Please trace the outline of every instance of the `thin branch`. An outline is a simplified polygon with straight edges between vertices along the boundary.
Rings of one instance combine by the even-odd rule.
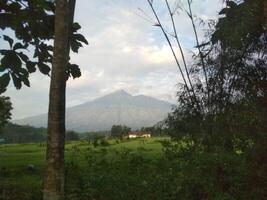
[[[199,37],[198,36],[195,24],[193,17],[191,5],[192,1],[188,0],[187,0],[189,12],[187,12],[188,15],[191,21],[195,37],[197,44],[197,49],[198,49],[201,61],[202,67],[204,74],[207,88],[208,96],[208,105],[210,102],[210,92],[209,85],[208,81],[206,68],[203,55],[201,50],[200,47]]]
[[[196,96],[195,92],[190,76],[187,64],[185,58],[183,50],[178,37],[176,26],[174,21],[173,12],[171,10],[168,0],[165,0],[165,2],[167,6],[171,19],[174,32],[174,36],[176,40],[177,44],[179,48],[179,50],[181,54],[184,66],[188,80],[194,96],[197,106],[200,108],[199,103]]]
[[[161,22],[153,6],[153,2],[152,2],[149,0],[146,1],[149,3],[149,4],[151,8],[153,13],[156,18],[158,25],[161,29],[167,41],[170,48],[175,59],[175,61],[182,76],[182,78],[185,84],[185,86],[189,95],[191,99],[192,103],[194,102],[190,93],[190,89],[189,88],[186,80],[182,70],[179,62],[174,50],[171,42],[164,28],[163,27]]]

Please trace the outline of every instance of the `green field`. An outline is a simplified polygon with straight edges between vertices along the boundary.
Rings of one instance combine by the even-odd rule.
[[[66,200],[88,200],[92,199],[99,200],[171,200],[203,200],[201,199],[230,200],[240,199],[259,200],[265,195],[266,183],[262,182],[265,172],[264,167],[255,168],[253,163],[249,159],[249,154],[218,150],[213,152],[204,152],[202,145],[194,145],[191,140],[185,138],[178,141],[167,142],[169,138],[157,137],[159,138],[124,140],[109,140],[102,143],[99,140],[97,147],[93,142],[83,141],[66,143],[66,150],[65,171],[66,177]],[[44,168],[45,156],[45,145],[43,144],[26,144],[0,145],[0,200],[38,200],[42,199],[42,180]],[[28,169],[28,165],[34,165],[33,171]],[[257,179],[255,179],[255,170],[257,170]],[[254,181],[254,185],[249,184]]]
[[[39,143],[41,144],[20,144],[0,145],[0,199],[40,199],[41,194],[42,174],[44,170],[45,154],[45,144]],[[68,142],[65,147],[66,156],[66,170],[74,167],[78,169],[72,169],[73,171],[77,170],[82,171],[88,169],[88,165],[99,163],[98,165],[104,169],[106,167],[103,162],[112,167],[117,167],[114,165],[122,165],[122,163],[129,163],[129,159],[141,157],[143,159],[152,162],[159,159],[162,155],[162,148],[161,141],[169,139],[167,138],[153,138],[149,139],[139,139],[119,141],[117,140],[108,140],[108,146],[100,145],[96,147],[86,141],[80,142]],[[32,165],[34,166],[34,170],[29,170],[27,166]],[[101,168],[98,174],[93,174],[98,177],[101,173]],[[68,181],[71,185],[74,180],[67,180]],[[69,199],[75,199],[73,196]],[[127,165],[122,167],[127,168]]]

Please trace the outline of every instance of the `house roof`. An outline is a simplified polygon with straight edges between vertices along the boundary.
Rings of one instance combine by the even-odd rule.
[[[149,132],[138,131],[134,132],[129,132],[128,135],[139,135],[152,134]]]

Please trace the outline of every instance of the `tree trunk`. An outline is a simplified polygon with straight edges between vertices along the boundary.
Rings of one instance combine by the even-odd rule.
[[[264,3],[263,8],[264,22],[264,27],[267,33],[267,0],[265,0]]]
[[[68,0],[56,0],[55,30],[54,49],[51,77],[49,100],[48,123],[48,134],[47,145],[46,162],[44,178],[43,193],[43,200],[64,200],[64,155],[65,133],[65,109],[66,87],[66,68],[68,61],[68,34],[69,30],[68,27],[69,23],[68,18]]]

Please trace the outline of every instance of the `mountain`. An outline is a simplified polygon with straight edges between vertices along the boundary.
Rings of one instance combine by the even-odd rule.
[[[66,113],[66,128],[69,130],[74,130],[79,132],[92,131],[96,131],[111,130],[112,125],[119,124],[128,126],[133,129],[137,129],[146,126],[153,126],[158,122],[164,119],[171,110],[171,104],[167,102],[163,101],[147,96],[142,95],[134,96],[130,94],[123,90],[120,90],[102,97],[92,101],[73,107],[67,108]],[[15,120],[14,123],[22,125],[30,125],[36,127],[46,127],[47,121],[47,114],[42,114],[44,115],[40,115],[19,120]]]

